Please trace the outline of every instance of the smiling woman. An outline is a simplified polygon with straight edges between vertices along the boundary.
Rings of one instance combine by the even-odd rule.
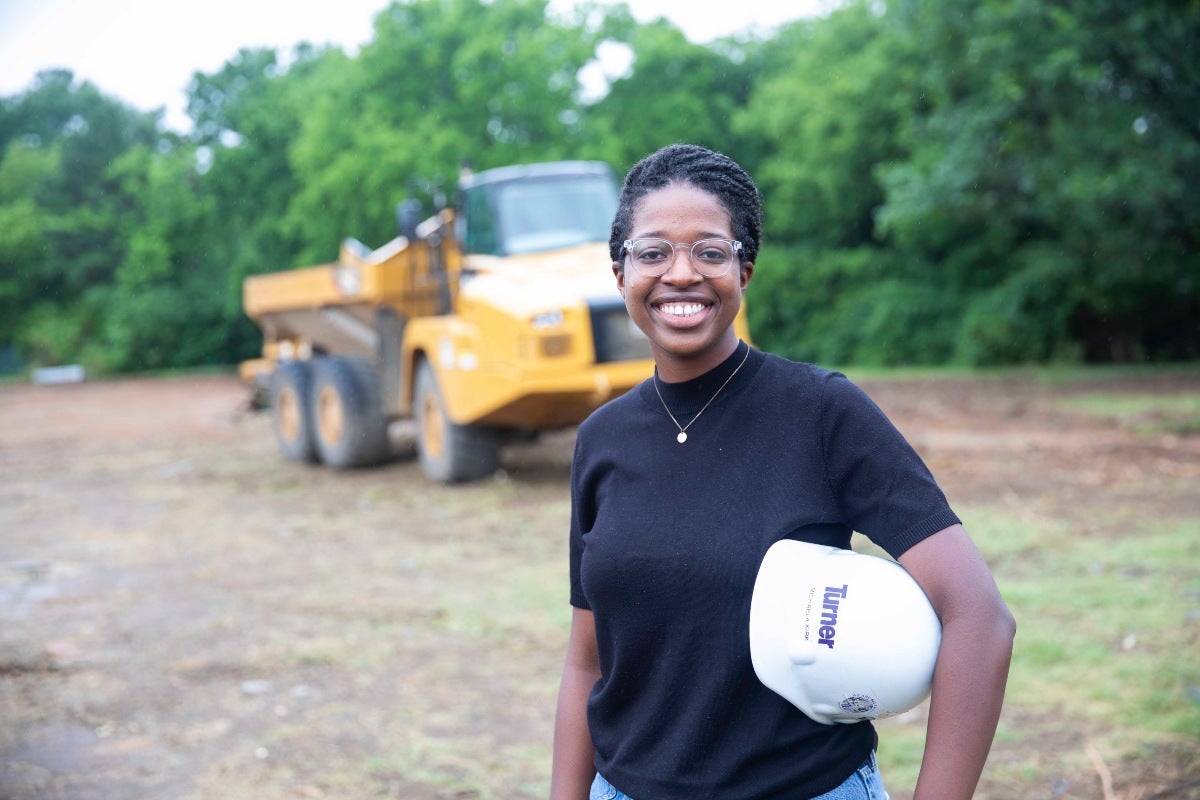
[[[725,155],[694,145],[672,145],[639,160],[626,176],[610,238],[611,267],[631,318],[650,342],[656,370],[650,378],[596,411],[579,427],[573,464],[570,545],[571,627],[557,709],[551,799],[666,800],[719,796],[722,800],[853,799],[886,796],[875,758],[874,710],[858,685],[845,687],[863,718],[810,717],[775,687],[803,679],[799,670],[768,689],[755,675],[750,650],[750,599],[766,554],[776,543],[791,540],[845,550],[856,531],[868,536],[911,574],[941,624],[924,765],[913,797],[964,800],[972,795],[996,730],[1015,626],[986,565],[920,457],[875,404],[843,375],[759,351],[740,339],[734,325],[759,252],[762,212],[758,189],[743,169]],[[898,605],[899,593],[881,590],[875,608]],[[855,665],[872,680],[872,663],[861,658]],[[957,710],[970,706],[973,714],[965,721]]]

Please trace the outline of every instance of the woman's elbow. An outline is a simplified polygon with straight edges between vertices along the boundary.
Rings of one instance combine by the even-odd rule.
[[[1000,595],[996,593],[989,597],[977,595],[969,601],[955,606],[952,613],[942,614],[943,638],[950,637],[957,641],[971,641],[976,649],[1010,658],[1014,644],[1017,625],[1015,617]]]
[[[990,607],[990,627],[993,639],[997,644],[1011,653],[1015,639],[1017,628],[1016,618],[1003,600],[998,600]]]

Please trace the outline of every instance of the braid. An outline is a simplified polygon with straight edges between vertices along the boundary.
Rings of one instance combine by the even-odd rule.
[[[623,243],[629,237],[633,216],[641,199],[651,192],[672,184],[690,185],[708,192],[717,198],[730,217],[734,238],[743,243],[742,261],[756,261],[760,243],[762,223],[761,197],[751,177],[733,160],[722,154],[697,145],[675,144],[663,148],[643,158],[629,170],[622,187],[617,211],[612,224],[610,239],[610,254],[614,262],[620,262]]]

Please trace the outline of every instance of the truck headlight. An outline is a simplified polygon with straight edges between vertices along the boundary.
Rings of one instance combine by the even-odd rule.
[[[355,296],[361,293],[362,289],[362,275],[360,270],[355,267],[339,267],[334,270],[334,278],[336,287],[340,294],[344,296]]]

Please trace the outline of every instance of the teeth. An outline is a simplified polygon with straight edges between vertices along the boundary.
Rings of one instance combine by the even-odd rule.
[[[690,316],[698,313],[704,309],[703,304],[697,303],[671,303],[660,306],[660,310],[671,315],[683,317]]]

